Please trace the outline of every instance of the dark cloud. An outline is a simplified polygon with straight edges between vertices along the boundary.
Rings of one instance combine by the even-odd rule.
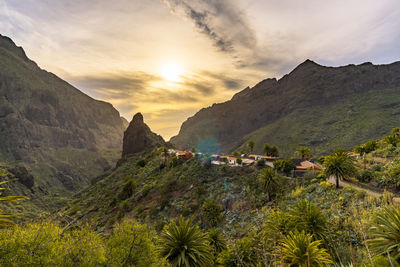
[[[250,49],[254,48],[256,45],[256,39],[254,31],[248,24],[243,14],[232,1],[226,0],[163,0],[164,3],[175,13],[191,20],[199,31],[209,37],[220,51],[231,53],[243,48]]]
[[[79,88],[84,89],[94,95],[101,98],[106,98],[123,99],[128,98],[136,94],[140,94],[145,92],[146,88],[148,88],[150,83],[156,81],[160,80],[160,77],[146,73],[142,72],[127,73],[121,72],[123,73],[111,74],[106,74],[93,76],[89,76],[67,77],[71,82]]]

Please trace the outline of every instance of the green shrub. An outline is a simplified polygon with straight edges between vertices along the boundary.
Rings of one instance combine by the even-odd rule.
[[[363,171],[356,176],[357,180],[361,182],[366,183],[370,182],[374,177],[372,172],[367,170],[365,170]]]
[[[137,187],[137,186],[134,180],[128,180],[130,181],[126,182],[122,189],[123,190],[119,193],[118,197],[120,200],[124,200],[131,197],[136,189]]]
[[[222,221],[222,213],[221,215],[222,210],[221,206],[218,204],[212,199],[209,199],[203,204],[202,209],[203,218],[205,222],[205,223],[212,227],[217,225],[218,223]]]
[[[145,167],[147,163],[144,159],[140,160],[136,163],[136,166],[141,167]]]

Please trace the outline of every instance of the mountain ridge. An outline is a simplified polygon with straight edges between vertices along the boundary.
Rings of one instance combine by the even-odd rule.
[[[373,91],[378,94],[382,90],[400,88],[400,62],[383,65],[374,65],[368,62],[358,65],[350,65],[338,67],[325,67],[310,60],[306,60],[291,71],[278,80],[274,78],[264,80],[252,87],[248,87],[234,95],[231,100],[202,109],[183,123],[178,135],[171,138],[171,142],[182,149],[200,145],[204,139],[215,140],[209,152],[217,152],[221,150],[225,152],[241,147],[246,140],[246,136],[259,129],[301,110],[310,110],[316,107],[327,106],[334,104],[338,104],[347,99]],[[378,137],[380,133],[375,133],[368,137]],[[400,90],[397,96],[397,89],[395,98],[400,98]],[[390,129],[394,125],[388,125],[385,130]],[[354,140],[355,144],[363,140]],[[394,99],[386,99],[388,103]],[[263,148],[257,147],[258,152]],[[209,127],[204,128],[205,124]],[[271,137],[270,132],[267,136]]]

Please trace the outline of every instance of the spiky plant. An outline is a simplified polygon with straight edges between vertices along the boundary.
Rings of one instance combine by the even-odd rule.
[[[290,232],[283,240],[281,244],[277,249],[277,253],[285,263],[289,263],[291,267],[292,266],[306,267],[309,266],[320,266],[333,263],[331,257],[325,249],[320,247],[322,241],[318,240],[314,241],[312,235],[302,231],[300,232]]]
[[[400,260],[400,207],[388,206],[390,207],[385,207],[382,211],[378,212],[374,219],[374,223],[369,232],[370,240],[368,240],[370,247],[374,252],[385,255],[389,253],[392,258],[399,262]]]
[[[272,201],[272,194],[277,190],[280,179],[280,177],[275,170],[268,168],[267,168],[260,171],[257,178],[262,188],[267,195],[268,201]]]
[[[213,260],[213,255],[212,250],[209,244],[209,240],[207,235],[201,231],[198,225],[193,225],[191,220],[185,220],[182,216],[176,221],[172,221],[161,235],[159,243],[160,251],[161,256],[166,258],[167,261],[173,266],[179,267],[183,266],[187,267],[198,266],[212,266]]]
[[[324,239],[327,228],[327,218],[319,207],[312,203],[306,200],[300,200],[290,209],[289,213],[291,217],[291,221],[299,231],[303,230],[319,239]]]
[[[210,229],[208,233],[209,241],[210,246],[214,249],[215,254],[219,254],[222,251],[227,248],[227,243],[225,238],[220,230],[216,228],[212,228],[214,229]]]
[[[17,203],[18,200],[23,199],[27,199],[27,197],[23,196],[3,196],[3,195],[2,191],[9,189],[2,186],[9,182],[17,180],[18,179],[11,179],[13,180],[8,180],[0,182],[0,202]],[[9,219],[17,216],[5,212],[1,210],[0,211],[0,227],[4,227],[9,226],[14,224],[14,222]],[[5,169],[0,169],[0,176],[1,178],[5,177],[8,173]]]

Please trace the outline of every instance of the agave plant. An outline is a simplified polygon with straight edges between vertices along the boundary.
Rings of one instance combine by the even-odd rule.
[[[396,208],[392,206],[386,207],[380,212],[375,216],[374,223],[369,232],[369,236],[372,238],[368,242],[372,250],[377,253],[382,254],[389,254],[394,259],[398,261],[400,260],[400,207]]]
[[[331,257],[325,249],[320,247],[323,241],[319,240],[313,241],[312,235],[307,233],[303,231],[299,232],[295,232],[290,232],[283,240],[280,246],[277,250],[277,253],[285,263],[289,263],[291,267],[292,266],[306,267],[309,266],[319,266],[333,263]]]
[[[173,266],[179,267],[184,266],[188,267],[195,266],[212,266],[213,260],[213,255],[212,250],[209,244],[209,239],[207,235],[201,231],[198,225],[193,225],[191,220],[185,220],[182,216],[176,221],[171,222],[167,228],[165,229],[160,238],[160,253],[162,257],[165,257],[168,262]]]

